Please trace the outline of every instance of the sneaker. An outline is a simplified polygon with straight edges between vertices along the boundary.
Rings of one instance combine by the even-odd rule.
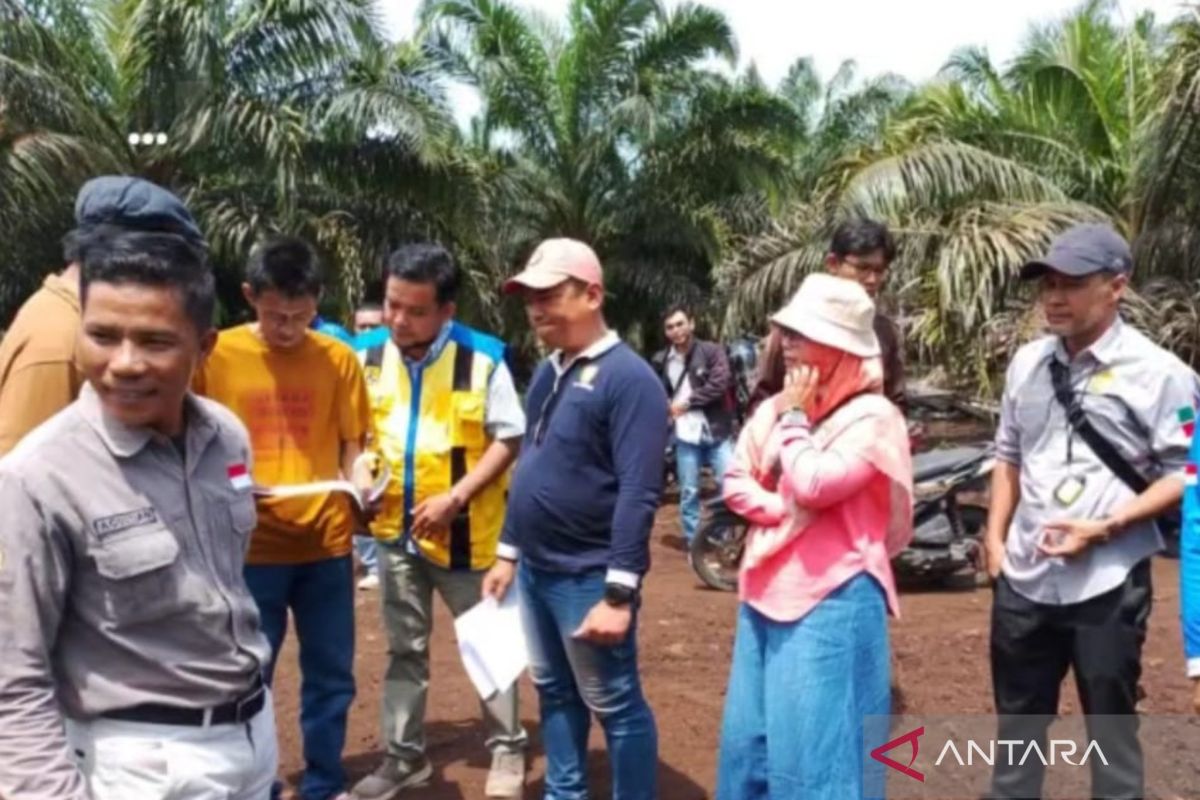
[[[361,780],[354,787],[350,796],[353,800],[391,800],[406,789],[425,785],[433,775],[433,769],[429,761],[423,757],[417,760],[404,761],[388,756],[374,772]]]
[[[380,580],[377,574],[373,573],[369,573],[361,579],[360,579],[357,585],[359,590],[366,591],[377,589],[380,585]]]
[[[485,795],[489,798],[521,798],[523,794],[525,775],[525,758],[522,752],[512,752],[498,751],[493,754],[491,767],[488,776],[485,789]]]

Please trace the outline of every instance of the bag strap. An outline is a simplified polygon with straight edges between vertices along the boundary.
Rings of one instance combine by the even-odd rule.
[[[1070,385],[1069,368],[1053,356],[1050,361],[1050,369],[1052,384],[1056,399],[1066,412],[1068,422],[1106,467],[1138,495],[1142,494],[1151,483],[1092,425]]]
[[[669,399],[673,401],[683,384],[683,382],[688,376],[693,356],[698,347],[694,342],[684,360],[683,368],[678,378],[673,385],[668,384],[670,391]],[[669,369],[665,368],[670,361],[670,350],[664,362],[664,369],[669,375]]]

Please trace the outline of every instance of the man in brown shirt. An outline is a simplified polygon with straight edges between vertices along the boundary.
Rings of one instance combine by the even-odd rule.
[[[74,401],[83,382],[76,353],[81,319],[78,295],[79,268],[82,252],[98,239],[126,229],[177,233],[194,247],[204,249],[204,239],[190,213],[172,193],[144,180],[122,176],[103,176],[88,181],[78,192],[75,207],[76,228],[64,238],[64,256],[68,266],[59,274],[47,277],[42,287],[24,303],[0,343],[0,457],[9,451],[28,433]]]
[[[826,268],[834,275],[859,282],[878,306],[880,292],[886,280],[889,267],[895,255],[895,243],[886,226],[873,220],[855,219],[840,224],[834,233],[826,260]],[[903,411],[906,411],[904,355],[902,339],[896,323],[881,312],[877,312],[874,322],[874,329],[880,344],[884,373],[884,394]]]
[[[10,451],[25,434],[71,403],[77,395],[82,382],[76,355],[80,318],[78,291],[78,267],[72,257],[70,265],[61,273],[48,276],[40,289],[24,303],[0,344],[0,456]]]

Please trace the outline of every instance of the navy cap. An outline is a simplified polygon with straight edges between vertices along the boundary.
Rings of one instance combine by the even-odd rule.
[[[1082,277],[1104,271],[1127,275],[1132,272],[1133,264],[1131,250],[1126,240],[1110,227],[1104,224],[1088,223],[1073,226],[1054,239],[1047,254],[1042,258],[1030,261],[1023,266],[1020,273],[1021,281],[1039,278],[1049,270],[1074,277]]]
[[[204,237],[192,215],[180,200],[171,192],[143,179],[126,176],[102,176],[90,180],[80,189],[75,202],[75,219],[78,226],[113,225],[138,230],[178,234],[194,246],[205,247]]]

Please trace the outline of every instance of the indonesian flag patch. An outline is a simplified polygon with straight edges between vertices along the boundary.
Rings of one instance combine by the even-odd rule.
[[[236,463],[229,466],[227,470],[231,485],[235,490],[242,491],[249,490],[252,486],[252,480],[244,463]]]
[[[1193,408],[1189,406],[1183,406],[1177,412],[1177,417],[1185,434],[1190,437],[1194,436],[1195,428],[1195,412]]]
[[[1200,481],[1200,477],[1198,477],[1198,467],[1196,463],[1190,463],[1186,465],[1185,472],[1185,482],[1187,486],[1197,486]]]

